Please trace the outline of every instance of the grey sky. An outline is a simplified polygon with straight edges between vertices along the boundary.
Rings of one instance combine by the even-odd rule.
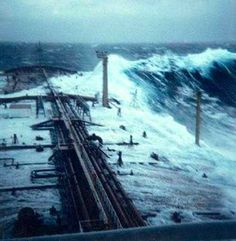
[[[229,41],[236,40],[236,0],[0,0],[0,41],[23,41],[74,42],[159,42],[224,41]]]

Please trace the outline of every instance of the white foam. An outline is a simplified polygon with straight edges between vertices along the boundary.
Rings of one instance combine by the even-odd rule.
[[[236,53],[233,53],[225,49],[217,48],[219,49],[212,49],[208,48],[208,49],[201,53],[193,54],[189,54],[182,56],[171,53],[173,52],[168,52],[163,55],[156,54],[152,57],[144,60],[140,60],[136,62],[135,68],[156,73],[168,71],[173,71],[178,72],[179,69],[184,69],[190,71],[196,69],[200,70],[203,76],[208,76],[210,68],[213,66],[214,62],[218,62],[225,66],[226,63],[232,60],[236,60]]]
[[[134,141],[141,144],[135,147],[116,146],[112,145],[110,147],[123,152],[123,159],[126,165],[119,171],[128,173],[132,169],[135,174],[133,177],[127,176],[120,177],[121,182],[134,200],[136,204],[144,213],[164,206],[166,211],[159,214],[157,218],[153,218],[150,222],[154,224],[166,223],[170,222],[170,213],[179,205],[185,213],[186,221],[199,220],[191,215],[191,210],[195,209],[206,210],[214,195],[222,195],[219,185],[229,185],[236,184],[236,179],[231,180],[231,175],[230,168],[234,168],[235,163],[223,152],[217,150],[207,142],[202,142],[201,149],[194,144],[194,136],[182,125],[175,121],[173,117],[167,114],[158,113],[151,111],[146,98],[147,92],[130,80],[124,71],[135,66],[140,66],[140,61],[128,61],[118,56],[113,55],[109,57],[109,93],[110,97],[114,97],[121,101],[121,117],[117,117],[117,110],[114,106],[112,109],[103,108],[100,104],[94,108],[91,106],[91,113],[93,121],[104,125],[104,127],[89,127],[90,133],[95,132],[102,137],[105,143],[113,143],[125,141],[129,142],[129,136],[133,135]],[[75,94],[92,95],[102,90],[102,65],[100,62],[93,72],[83,74],[83,76],[75,75],[65,77],[53,78],[53,84],[58,86],[62,91]],[[201,56],[189,55],[184,62],[182,57],[176,60],[177,57],[173,57],[176,62],[179,67],[187,64],[202,67],[207,65],[215,58],[212,54],[212,50],[208,50]],[[166,163],[161,162],[157,165],[169,168],[180,168],[183,172],[178,173],[173,173],[167,169],[158,169],[148,166],[147,162],[154,162],[150,156],[151,152],[156,152],[160,155],[167,157],[170,161]],[[154,67],[156,71],[170,68],[169,61],[169,57],[154,56],[154,57],[146,61],[148,67],[152,72]],[[227,202],[227,192],[223,198],[221,209],[225,206],[232,208],[228,203],[232,204],[232,200],[236,200],[236,196],[230,196],[230,201]],[[115,163],[117,159],[117,153],[109,153],[110,156],[109,163]],[[146,166],[132,166],[129,162],[145,162]],[[158,205],[155,200],[164,195],[164,202]],[[202,177],[203,172],[208,173],[209,177],[206,182]],[[137,90],[136,106],[133,101],[134,96],[133,94]],[[142,138],[142,132],[146,130],[148,138]],[[128,131],[120,130],[119,125],[124,125]],[[208,56],[208,60],[200,61],[204,54]],[[218,54],[230,54],[224,51],[218,50]],[[191,90],[186,87],[185,92],[187,96]],[[211,191],[212,186],[208,187],[208,183],[216,187]],[[184,199],[185,194],[189,199],[188,203]],[[192,182],[193,188],[189,187],[188,182]],[[151,193],[148,199],[145,193]],[[220,118],[216,113],[215,119]],[[198,199],[202,206],[199,207]],[[161,64],[155,64],[159,61]],[[228,176],[224,175],[228,172]],[[195,190],[198,186],[199,190]],[[202,204],[201,200],[205,200]]]

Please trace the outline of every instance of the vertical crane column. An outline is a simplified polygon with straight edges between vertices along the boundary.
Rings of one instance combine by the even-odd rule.
[[[104,107],[109,107],[108,92],[108,57],[106,52],[102,51],[103,52],[97,51],[96,50],[97,56],[98,58],[102,59],[103,65],[103,88],[102,103]]]
[[[108,64],[108,57],[106,54],[103,58],[103,95],[102,99],[103,105],[104,107],[108,107],[109,106],[108,97],[108,68],[107,70]]]

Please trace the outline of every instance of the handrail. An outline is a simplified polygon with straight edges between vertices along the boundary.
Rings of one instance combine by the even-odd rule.
[[[188,224],[168,225],[156,227],[148,227],[134,228],[124,229],[105,231],[85,233],[79,233],[59,235],[47,236],[36,237],[19,239],[13,239],[10,241],[47,241],[102,241],[166,241],[194,241],[227,240],[236,239],[236,221],[215,221],[217,222],[193,223]]]

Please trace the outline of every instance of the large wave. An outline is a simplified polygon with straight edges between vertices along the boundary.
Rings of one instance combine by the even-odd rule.
[[[117,55],[109,55],[109,91],[110,95],[118,99],[125,105],[129,105],[133,101],[135,90],[138,93],[136,103],[139,107],[154,113],[164,113],[186,128],[193,136],[195,126],[194,122],[195,116],[195,99],[196,91],[200,89],[203,93],[202,102],[202,123],[201,138],[208,143],[212,144],[216,149],[233,156],[235,153],[234,149],[235,137],[235,123],[234,119],[235,115],[236,79],[236,54],[224,49],[208,49],[203,52],[198,54],[178,55],[170,52],[160,55],[156,54],[149,58],[134,61],[130,61]],[[93,94],[96,92],[101,92],[101,81],[102,65],[100,62],[93,71],[86,74],[76,82],[81,92],[82,88],[86,94]],[[74,83],[69,76],[67,81],[64,77],[63,86],[64,91],[69,91],[74,90]],[[175,140],[182,138],[176,135]],[[72,82],[73,87],[67,83]],[[172,123],[172,127],[176,126]]]
[[[166,97],[176,100],[177,97],[185,94],[181,88],[186,88],[196,92],[197,88],[202,90],[211,97],[217,98],[225,104],[236,106],[236,54],[224,49],[209,49],[199,54],[190,54],[183,56],[176,55],[170,52],[163,55],[155,55],[148,59],[138,61],[134,65],[127,73],[129,75],[133,77],[138,81],[147,81],[152,84],[155,89],[155,91],[164,93]]]
[[[217,81],[213,76],[215,63],[226,66],[228,72],[227,77],[234,79],[233,67],[235,60],[235,55],[225,50],[208,50],[200,54],[180,56],[174,54],[158,55],[142,60],[130,61],[117,55],[109,55],[109,96],[120,100],[122,117],[117,116],[117,111],[114,106],[110,109],[99,106],[95,108],[91,107],[91,113],[93,121],[105,125],[101,128],[94,126],[89,128],[90,133],[95,132],[102,137],[105,143],[128,141],[131,134],[135,140],[141,144],[137,147],[131,148],[111,145],[111,148],[119,148],[123,153],[124,165],[122,172],[128,173],[132,168],[136,174],[132,177],[121,176],[122,183],[131,195],[139,209],[143,212],[156,212],[157,207],[162,210],[152,222],[157,224],[168,221],[172,209],[181,206],[187,220],[195,220],[191,213],[193,209],[205,211],[211,209],[215,211],[224,208],[228,211],[234,208],[236,193],[231,189],[236,183],[236,179],[233,173],[236,164],[235,159],[235,137],[234,120],[231,113],[235,108],[228,105],[218,98],[219,93],[215,94],[202,87],[204,83],[203,78],[207,81]],[[102,91],[102,63],[100,62],[93,71],[82,75],[66,76],[52,79],[53,84],[59,87],[63,92],[91,95]],[[199,87],[203,92],[201,142],[201,149],[194,144],[194,132],[195,92]],[[149,157],[153,151],[167,158],[166,162],[158,162],[159,171],[147,164],[154,161]],[[117,160],[117,153],[109,153],[109,162],[114,164]],[[206,172],[209,176],[208,181],[210,187],[202,177],[202,172]],[[145,165],[133,166],[131,162],[141,162]],[[141,133],[145,130],[149,138],[143,138]],[[119,129],[120,124],[126,126],[126,131]],[[168,170],[183,170],[171,174]],[[198,71],[200,77],[192,74]],[[179,185],[175,185],[177,179]]]
[[[112,145],[108,147],[123,151],[124,166],[120,172],[129,173],[131,168],[135,173],[132,177],[125,175],[119,177],[122,183],[139,209],[144,213],[151,212],[158,215],[153,222],[157,224],[170,220],[170,213],[177,209],[184,213],[185,221],[196,220],[192,213],[194,210],[219,212],[225,207],[228,212],[235,211],[236,194],[235,190],[236,180],[234,172],[236,166],[235,153],[236,131],[235,127],[236,65],[236,54],[224,49],[208,49],[202,53],[196,54],[180,55],[168,52],[143,59],[131,61],[116,55],[109,55],[109,96],[120,100],[122,111],[121,117],[117,116],[117,108],[104,108],[100,105],[91,108],[92,121],[103,124],[103,127],[92,126],[88,128],[91,133],[95,132],[102,137],[105,143],[128,141],[131,134],[135,142],[141,143],[136,147],[129,147]],[[93,71],[67,76],[60,76],[51,79],[52,83],[57,86],[59,91],[76,94],[93,95],[97,92],[102,93],[102,63],[100,62]],[[195,94],[198,89],[203,91],[202,108],[201,149],[194,144]],[[157,162],[155,167],[148,164],[154,160],[149,156],[153,152],[158,153],[161,157],[165,156],[164,161]],[[45,89],[41,87],[25,91],[17,94],[44,93]],[[114,164],[117,160],[117,153],[109,152],[109,163]],[[147,133],[148,138],[142,138],[144,129]],[[202,178],[203,173],[208,173],[208,179]],[[120,129],[120,125],[126,126],[126,131]]]
[[[182,56],[168,52],[163,55],[155,55],[151,58],[140,60],[135,62],[125,70],[125,73],[147,93],[148,102],[151,108],[160,112],[167,112],[178,121],[186,126],[190,131],[194,132],[195,98],[196,93],[199,89],[203,92],[202,105],[202,124],[202,135],[204,139],[211,139],[217,148],[222,149],[222,143],[226,143],[224,149],[229,151],[233,149],[233,142],[235,142],[235,125],[236,89],[236,54],[224,49],[208,49],[201,53]]]

